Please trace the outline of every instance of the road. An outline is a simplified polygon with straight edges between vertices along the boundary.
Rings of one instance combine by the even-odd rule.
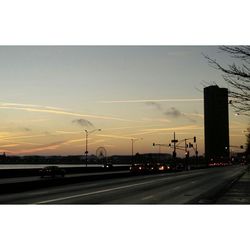
[[[21,177],[5,178],[1,178],[0,181],[0,186],[1,184],[14,183],[21,183],[30,182],[41,181],[45,181],[52,178],[47,176],[43,178],[42,178],[39,176],[32,176],[30,177]],[[89,176],[106,175],[116,174],[119,173],[124,174],[129,172],[128,170],[126,171],[112,171],[102,172],[86,173],[70,174],[66,174],[65,178],[69,178],[80,177]]]
[[[175,173],[167,173],[154,175],[134,176],[102,180],[98,180],[47,188],[19,193],[0,195],[0,204],[175,204],[200,203],[212,196],[221,188],[232,181],[237,176],[244,171],[246,167],[242,166],[230,166],[232,167],[215,168]]]

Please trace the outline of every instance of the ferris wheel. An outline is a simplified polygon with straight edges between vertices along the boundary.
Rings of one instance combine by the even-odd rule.
[[[105,159],[107,156],[107,152],[105,148],[103,147],[99,147],[98,149],[97,147],[96,154],[97,158],[100,159]]]

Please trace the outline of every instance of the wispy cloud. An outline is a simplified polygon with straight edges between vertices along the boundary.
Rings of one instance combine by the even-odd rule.
[[[107,120],[126,121],[131,121],[126,119],[110,116],[97,115],[89,114],[83,114],[75,112],[73,112],[59,108],[52,107],[48,106],[44,106],[28,104],[7,103],[1,103],[0,101],[0,109],[18,110],[23,111],[31,112],[48,113],[52,114],[63,115],[79,117],[83,117],[90,118]]]
[[[54,131],[58,134],[79,134],[82,132],[78,131],[70,131],[56,130],[58,131]]]
[[[65,112],[65,109],[56,107],[48,106],[39,105],[29,104],[14,103],[8,102],[1,102],[1,104],[0,102],[1,106],[12,107],[10,106],[17,107],[24,107],[37,108],[42,109],[46,108],[44,109],[59,110],[64,110]]]
[[[58,141],[47,144],[42,145],[33,147],[28,149],[18,150],[12,151],[8,150],[4,150],[6,152],[13,154],[30,154],[38,152],[52,151],[58,149],[59,147],[66,146],[71,144],[75,144],[80,143],[80,144],[84,143],[85,139],[86,138],[81,138],[83,139],[73,139]],[[100,139],[102,140],[92,140],[89,144],[89,145],[93,145],[98,144],[104,142],[104,140]],[[4,147],[6,148],[10,145],[5,145],[1,146],[0,145],[0,150],[1,148],[2,152]]]
[[[50,150],[54,150],[58,148],[60,146],[66,142],[64,141],[57,141],[59,142],[55,142],[41,146],[29,149],[21,150],[15,152],[16,154],[20,154],[33,153],[43,151]]]
[[[183,130],[181,131],[192,130],[199,130],[203,129],[203,127],[194,125],[188,125],[186,126],[175,127],[167,128],[158,128],[144,129],[145,133],[147,131],[151,132],[150,131],[158,132],[159,131],[176,131]]]
[[[184,118],[190,121],[191,122],[196,123],[196,120],[191,117],[188,113],[184,113],[178,110],[177,108],[173,107],[169,108],[168,110],[164,110],[164,109],[160,103],[154,102],[148,102],[144,104],[151,106],[155,108],[159,111],[165,116],[173,118]]]
[[[128,136],[117,135],[109,134],[96,134],[96,136],[100,137],[104,137],[118,139],[127,139],[125,140],[132,139],[136,139],[136,138]]]
[[[7,144],[5,145],[0,145],[0,147],[5,147],[6,148],[19,146],[21,144]]]
[[[165,112],[164,111],[164,115],[168,116],[166,117],[177,118],[184,118],[188,120],[193,123],[194,123],[198,122],[187,113],[184,113],[180,111],[174,107],[171,107],[170,109]]]
[[[200,102],[204,100],[201,98],[180,98],[178,99],[148,99],[130,100],[122,100],[104,101],[100,101],[99,103],[131,103],[150,103],[165,102]]]
[[[94,127],[94,125],[89,121],[85,119],[76,119],[71,122],[75,124],[76,124],[82,127]]]
[[[174,107],[171,107],[169,110],[164,112],[165,115],[168,116],[175,118],[178,118],[184,115],[178,110]]]
[[[157,110],[162,111],[163,111],[163,108],[162,107],[159,103],[151,101],[149,102],[144,103],[146,104],[146,105],[155,107]]]
[[[182,113],[185,114],[187,116],[192,116],[197,118],[204,119],[204,115],[203,114],[195,113]]]
[[[167,123],[171,122],[171,120],[163,118],[142,118],[143,121],[156,122]]]
[[[38,134],[36,135],[32,135],[28,136],[24,135],[19,135],[13,136],[9,135],[5,137],[4,137],[0,139],[8,140],[17,139],[21,139],[34,138],[47,136],[44,134]]]
[[[33,129],[29,128],[26,127],[22,129],[26,132],[31,132],[32,130]]]

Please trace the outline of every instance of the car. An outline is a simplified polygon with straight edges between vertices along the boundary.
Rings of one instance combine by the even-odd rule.
[[[158,169],[156,169],[160,172],[164,172],[172,170],[170,169],[172,168],[168,165],[164,164],[159,164],[157,165]]]
[[[101,166],[105,169],[112,169],[113,168],[113,164],[111,163],[106,163]]]
[[[61,168],[60,168],[57,166],[47,166],[45,167],[39,171],[41,179],[42,178],[43,178],[47,176],[48,177],[56,178],[54,177],[59,176],[64,177],[65,175],[65,170]]]
[[[210,167],[225,167],[230,165],[230,163],[228,162],[211,162],[207,165]]]
[[[130,168],[130,172],[133,173],[140,174],[144,173],[149,172],[151,168],[150,167],[148,164],[140,164],[136,163],[138,164],[133,164]]]
[[[130,171],[131,173],[142,174],[154,173],[159,171],[159,167],[155,164],[151,163],[136,163],[138,164],[134,164],[130,167]]]

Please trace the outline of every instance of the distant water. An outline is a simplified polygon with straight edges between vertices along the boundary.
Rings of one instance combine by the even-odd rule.
[[[0,170],[3,169],[32,169],[36,168],[38,169],[42,168],[46,166],[55,165],[59,167],[68,168],[75,167],[84,168],[86,167],[85,164],[81,165],[82,164],[0,164]],[[88,167],[100,167],[103,165],[99,164],[88,164]],[[118,167],[127,166],[130,164],[116,164],[118,165],[114,165],[114,167]]]

